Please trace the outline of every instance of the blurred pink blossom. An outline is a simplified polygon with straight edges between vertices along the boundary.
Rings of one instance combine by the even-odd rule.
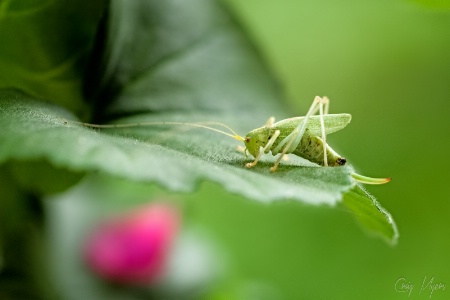
[[[166,260],[172,242],[178,230],[180,218],[178,211],[174,206],[166,203],[151,203],[123,216],[105,221],[95,228],[87,240],[84,251],[85,259],[89,267],[103,278],[120,283],[143,285],[155,282],[163,273]]]

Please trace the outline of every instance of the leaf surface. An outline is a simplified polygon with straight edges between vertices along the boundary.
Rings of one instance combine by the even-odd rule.
[[[362,187],[357,184],[354,188],[345,194],[343,200],[340,204],[348,210],[352,214],[362,227],[370,233],[378,236],[386,240],[389,244],[394,245],[397,243],[399,235],[397,227],[391,214],[387,210],[383,208],[377,200]]]
[[[110,10],[98,38],[94,59],[86,83],[86,92],[95,103],[94,122],[126,123],[162,121],[183,122],[213,121],[226,123],[242,135],[262,125],[271,116],[281,119],[289,117],[282,93],[257,52],[230,14],[215,1],[198,0],[184,1],[111,1]],[[275,174],[268,171],[275,158],[267,154],[255,168],[245,169],[245,155],[235,149],[239,142],[223,135],[203,129],[196,129],[186,126],[153,126],[95,130],[69,122],[78,118],[67,110],[13,90],[1,90],[0,95],[0,161],[45,159],[57,166],[80,172],[98,171],[134,181],[153,182],[173,191],[193,191],[202,180],[214,181],[229,191],[257,201],[268,202],[284,199],[294,199],[305,203],[334,205],[356,185],[351,177],[352,167],[319,167],[305,160],[291,156],[288,162],[283,162]],[[368,195],[356,194],[365,199],[372,199]],[[387,233],[380,228],[381,235]]]
[[[321,168],[303,160],[294,158],[285,164],[274,174],[269,171],[270,161],[263,162],[253,169],[249,170],[244,167],[246,160],[244,154],[235,150],[237,141],[221,135],[201,129],[191,130],[182,130],[178,128],[150,127],[132,128],[124,130],[94,130],[78,125],[66,122],[70,117],[70,113],[59,108],[32,99],[20,93],[12,91],[3,91],[0,97],[1,111],[0,126],[5,129],[0,133],[2,144],[0,152],[0,161],[11,159],[37,159],[44,158],[58,166],[63,166],[76,171],[101,171],[132,180],[154,182],[172,190],[185,191],[192,191],[201,180],[210,180],[220,184],[230,191],[260,201],[269,201],[279,199],[295,199],[314,204],[324,203],[333,204],[340,199],[342,193],[352,187],[353,183],[349,176],[351,169],[347,167],[333,168]],[[174,113],[163,116],[166,121],[188,116]],[[139,117],[154,121],[160,117],[146,114]]]

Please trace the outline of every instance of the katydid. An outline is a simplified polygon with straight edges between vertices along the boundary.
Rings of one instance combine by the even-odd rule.
[[[244,165],[248,168],[254,167],[260,159],[263,153],[266,154],[270,152],[274,155],[280,154],[270,171],[275,172],[282,158],[287,154],[292,154],[301,157],[319,165],[332,167],[345,165],[346,159],[335,152],[326,142],[326,135],[343,129],[351,120],[351,114],[328,114],[329,104],[329,100],[326,96],[322,98],[317,96],[305,116],[286,119],[275,123],[275,119],[271,117],[264,126],[251,131],[244,137],[240,136],[233,130],[225,124],[218,122],[200,122],[196,123],[174,122],[148,122],[128,124],[105,125],[101,125],[77,122],[71,122],[94,128],[118,128],[157,125],[182,125],[203,128],[218,132],[245,143],[245,154],[249,153],[254,157],[254,161]],[[381,184],[389,182],[392,178],[372,178],[353,173],[351,175],[356,181],[367,184]],[[232,134],[223,131],[211,126],[221,126],[229,130]],[[315,115],[318,111],[320,115]]]

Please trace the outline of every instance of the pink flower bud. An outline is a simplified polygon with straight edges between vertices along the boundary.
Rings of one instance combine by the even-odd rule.
[[[162,274],[167,256],[172,241],[177,233],[180,217],[177,210],[171,205],[163,203],[151,203],[135,211],[115,219],[111,219],[97,226],[87,240],[85,251],[85,259],[89,267],[103,278],[119,283],[135,284],[140,285],[154,283]]]

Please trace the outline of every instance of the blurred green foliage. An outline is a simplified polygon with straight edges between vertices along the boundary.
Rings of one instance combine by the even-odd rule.
[[[23,1],[1,0],[0,5],[0,35],[4,44],[0,49],[0,88],[11,87],[19,88],[34,96],[55,102],[79,113],[84,111],[82,87],[84,75],[95,32],[106,0],[93,1],[85,0],[74,2],[45,0],[37,1],[31,0]]]

